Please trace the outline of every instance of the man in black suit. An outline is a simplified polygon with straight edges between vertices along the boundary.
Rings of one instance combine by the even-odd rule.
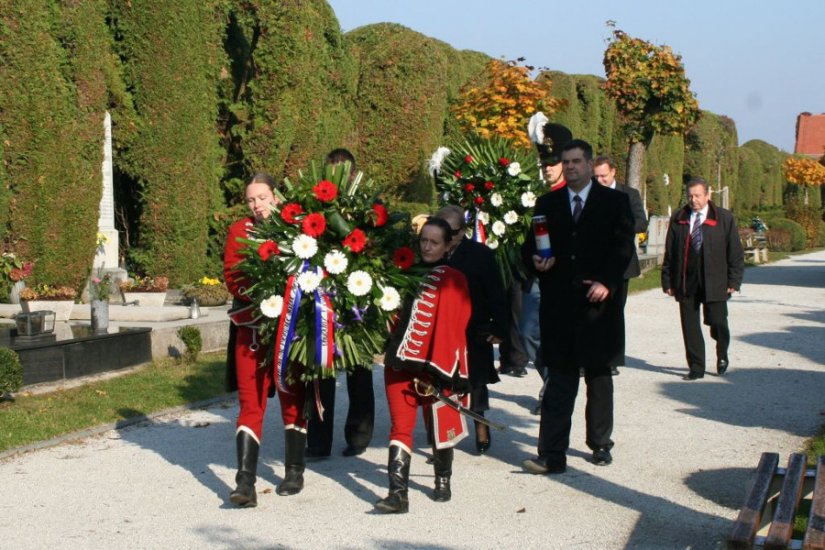
[[[610,157],[600,156],[594,160],[594,175],[600,184],[610,188],[627,194],[629,199],[634,221],[634,233],[638,234],[646,231],[648,222],[639,191],[626,185],[616,182],[616,165]],[[634,245],[631,259],[624,274],[623,282],[617,293],[617,297],[621,304],[622,322],[621,347],[609,363],[613,375],[619,375],[618,366],[625,366],[625,334],[624,311],[626,303],[629,283],[629,279],[637,277],[641,274],[639,261],[635,245]]]
[[[663,291],[679,302],[681,324],[689,372],[683,379],[692,381],[703,377],[705,370],[705,346],[699,314],[699,305],[703,306],[704,323],[710,326],[711,337],[716,341],[717,373],[722,376],[729,366],[728,353],[730,334],[727,319],[727,301],[733,292],[740,289],[744,270],[744,255],[735,220],[729,211],[717,206],[711,201],[707,183],[702,178],[694,178],[687,183],[688,204],[672,216],[667,233],[665,252],[661,273]]]
[[[599,466],[612,463],[613,383],[608,363],[620,347],[622,317],[617,293],[632,254],[633,242],[633,220],[627,195],[606,188],[593,181],[592,146],[581,140],[573,140],[562,148],[562,161],[567,187],[543,195],[537,202],[534,213],[545,216],[553,253],[551,258],[543,259],[537,254],[532,230],[528,235],[522,250],[525,263],[538,274],[541,292],[540,315],[542,352],[549,369],[549,375],[542,403],[537,459],[524,460],[525,471],[536,474],[552,474],[565,472],[572,414],[579,384],[579,368],[584,369],[587,388],[586,421],[586,443],[593,452],[592,461]]]
[[[454,232],[447,264],[462,272],[467,279],[472,307],[472,314],[466,329],[469,378],[471,390],[471,410],[483,416],[485,411],[489,409],[489,396],[487,384],[499,382],[499,378],[494,365],[493,345],[502,343],[508,337],[506,293],[494,253],[489,247],[467,238],[464,210],[457,205],[449,205],[440,209],[436,215],[449,223]],[[476,421],[476,448],[479,454],[485,454],[491,445],[489,426]]]

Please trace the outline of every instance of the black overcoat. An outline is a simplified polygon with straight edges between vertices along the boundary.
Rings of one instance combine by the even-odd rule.
[[[708,214],[702,225],[702,247],[703,283],[705,295],[705,302],[717,302],[727,300],[729,296],[727,292],[728,287],[739,291],[742,282],[744,269],[744,254],[734,217],[729,211],[719,207],[709,200],[708,205]],[[661,272],[662,290],[673,289],[675,298],[679,301],[685,297],[685,291],[687,260],[690,232],[690,221],[691,209],[686,205],[672,216],[667,233],[664,259]]]
[[[578,223],[573,221],[567,187],[544,195],[537,200],[534,215],[546,215],[555,264],[549,271],[538,274],[541,295],[540,308],[540,325],[543,356],[550,368],[603,368],[621,347],[621,304],[615,297],[633,252],[633,219],[627,195],[593,182]],[[610,292],[607,300],[597,303],[590,303],[585,296],[589,288],[583,280],[592,280],[604,284]],[[522,251],[525,264],[534,271],[532,257],[535,250],[535,241],[531,230],[527,236]]]
[[[617,182],[615,189],[627,195],[629,199],[634,225],[633,230],[635,234],[647,231],[648,223],[641,196],[638,190],[623,184]],[[637,277],[641,274],[641,269],[635,245],[634,245],[630,262],[624,274],[624,279],[629,279]]]
[[[467,329],[467,339],[469,378],[472,387],[498,382],[499,378],[494,365],[493,345],[486,341],[491,334],[502,340],[508,338],[506,294],[499,270],[496,264],[494,252],[488,247],[465,237],[449,257],[447,264],[463,273],[467,279],[472,307],[472,313]]]

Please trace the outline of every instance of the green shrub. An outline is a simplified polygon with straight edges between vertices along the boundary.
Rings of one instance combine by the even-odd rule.
[[[800,224],[803,228],[806,234],[806,247],[812,248],[818,245],[820,238],[820,226],[822,222],[822,210],[816,207],[804,205],[799,200],[795,200],[788,203],[785,209],[787,218]]]
[[[791,252],[791,231],[784,229],[775,229],[771,228],[766,234],[769,250],[776,252]]]
[[[4,347],[0,347],[0,395],[9,392],[14,392],[19,390],[23,383],[22,367],[17,353],[9,348]]]
[[[185,347],[185,351],[181,355],[181,360],[186,363],[194,363],[197,359],[198,355],[202,348],[202,336],[199,328],[190,325],[182,327],[177,332]]]
[[[787,231],[790,235],[790,251],[797,251],[805,249],[806,239],[805,229],[798,222],[784,218],[775,218],[768,222],[769,232],[773,232],[777,230],[782,230]]]

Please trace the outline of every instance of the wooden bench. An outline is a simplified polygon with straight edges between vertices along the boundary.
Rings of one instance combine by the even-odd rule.
[[[819,456],[815,469],[807,469],[805,454],[795,453],[790,455],[787,468],[779,468],[779,455],[775,453],[762,453],[753,484],[744,505],[728,538],[728,548],[763,548],[767,549],[788,548],[808,550],[825,549],[825,456]],[[811,495],[811,505],[807,529],[802,539],[792,539],[794,520],[803,495]]]

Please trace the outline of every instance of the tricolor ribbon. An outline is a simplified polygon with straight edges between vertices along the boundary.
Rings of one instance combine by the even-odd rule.
[[[486,237],[486,233],[483,222],[480,219],[480,211],[476,208],[473,223],[473,229],[472,240],[486,245],[487,238]]]
[[[294,334],[298,311],[302,295],[302,291],[297,283],[297,278],[294,274],[287,278],[283,311],[280,317],[276,335],[274,361],[275,380],[278,391],[289,393],[286,389],[286,382],[289,353]],[[305,263],[304,270],[307,268]]]
[[[334,313],[329,295],[320,287],[314,291],[315,316],[315,362],[322,369],[333,369],[334,353]],[[321,421],[323,421],[324,409],[321,401],[319,379],[316,379],[314,384],[316,408]]]

